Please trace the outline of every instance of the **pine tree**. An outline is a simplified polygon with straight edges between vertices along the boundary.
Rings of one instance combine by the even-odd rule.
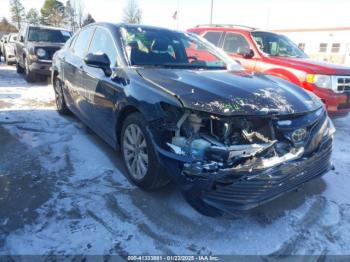
[[[44,4],[40,11],[41,13],[41,22],[46,25],[59,26],[61,26],[64,19],[65,13],[65,8],[62,2],[55,0],[45,0]]]

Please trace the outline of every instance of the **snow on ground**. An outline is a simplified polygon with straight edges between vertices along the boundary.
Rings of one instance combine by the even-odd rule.
[[[215,219],[202,216],[192,209],[183,199],[173,185],[158,192],[146,193],[131,185],[123,175],[124,170],[119,153],[115,152],[74,117],[62,117],[55,112],[53,89],[50,85],[43,83],[28,85],[12,68],[1,64],[0,69],[0,254],[120,254],[318,254],[350,254],[350,200],[349,196],[350,172],[350,117],[334,120],[337,130],[333,160],[337,169],[306,185],[299,191],[288,194],[272,202],[232,219]]]

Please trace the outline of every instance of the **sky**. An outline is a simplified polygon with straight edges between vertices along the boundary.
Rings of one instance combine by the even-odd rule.
[[[350,26],[350,15],[349,17],[350,4],[350,0],[242,0],[214,0],[214,5],[213,22],[217,23],[246,25],[264,29],[308,28]],[[175,29],[178,27],[183,30],[194,26],[198,24],[208,24],[210,21],[210,12],[211,0],[138,0],[139,5],[143,12],[143,23],[145,24],[166,27]],[[85,13],[91,13],[96,21],[117,22],[121,22],[123,9],[127,0],[83,0],[85,7]],[[26,10],[33,7],[40,9],[45,0],[21,0]],[[9,0],[0,0],[0,17],[9,17]],[[179,2],[179,11],[178,22],[171,18],[176,10]]]

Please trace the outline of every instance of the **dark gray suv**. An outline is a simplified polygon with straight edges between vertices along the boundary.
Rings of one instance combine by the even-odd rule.
[[[71,32],[64,29],[40,26],[27,26],[21,29],[16,47],[16,65],[18,73],[25,73],[27,82],[36,82],[38,75],[46,76],[50,76],[51,72],[52,57],[56,51],[58,51],[71,36]]]

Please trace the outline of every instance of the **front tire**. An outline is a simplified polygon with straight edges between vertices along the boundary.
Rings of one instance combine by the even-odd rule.
[[[65,100],[62,87],[62,83],[58,77],[56,77],[54,81],[54,85],[55,99],[57,110],[59,114],[64,115],[70,115],[71,113],[65,101]]]
[[[32,83],[36,81],[37,79],[36,74],[31,71],[29,67],[29,64],[27,58],[25,60],[25,78],[28,83]]]
[[[123,160],[127,171],[128,178],[136,185],[140,188],[147,191],[162,187],[168,184],[170,180],[162,168],[157,157],[154,145],[152,140],[150,131],[147,128],[147,122],[140,113],[134,113],[129,115],[124,122],[121,134],[121,148]]]
[[[24,72],[23,66],[22,68],[19,63],[20,62],[16,62],[16,72],[19,74],[23,74]]]

